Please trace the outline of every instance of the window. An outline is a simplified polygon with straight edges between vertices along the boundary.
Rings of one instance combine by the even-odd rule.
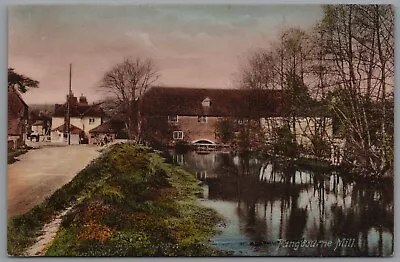
[[[176,140],[182,140],[183,138],[183,132],[181,131],[173,131],[173,139]]]
[[[201,123],[207,123],[207,117],[205,116],[198,116],[198,122]]]
[[[89,118],[89,124],[94,124],[95,120],[94,118]]]
[[[173,123],[177,123],[178,121],[178,116],[176,115],[174,116],[168,116],[168,122]]]
[[[208,97],[206,98],[202,101],[202,106],[205,107],[210,107],[211,103],[210,97],[209,99]]]

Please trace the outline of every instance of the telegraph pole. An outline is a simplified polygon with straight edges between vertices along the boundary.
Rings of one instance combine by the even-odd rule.
[[[71,84],[72,72],[72,64],[70,64],[69,77],[69,92],[67,98],[68,96],[67,103],[67,127],[68,141],[68,145],[70,145],[70,126],[70,102],[72,94]]]

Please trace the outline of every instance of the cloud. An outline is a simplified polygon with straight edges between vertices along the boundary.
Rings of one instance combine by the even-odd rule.
[[[149,48],[154,51],[158,51],[158,49],[154,44],[151,39],[151,37],[149,33],[135,30],[136,31],[131,31],[124,33],[131,39],[132,39],[137,42],[145,45],[145,47]]]
[[[66,98],[63,92],[53,90],[64,90],[68,81],[68,65],[73,62],[74,70],[73,88],[78,92],[87,93],[89,99],[100,98],[95,88],[105,71],[128,56],[151,57],[157,62],[162,74],[160,81],[168,85],[205,86],[230,86],[232,73],[237,71],[240,62],[238,57],[255,48],[265,47],[275,39],[277,29],[282,23],[282,17],[287,17],[287,26],[293,25],[307,27],[311,26],[322,14],[319,6],[225,5],[79,5],[60,6],[12,6],[9,12],[9,63],[20,72],[40,81],[41,85],[40,89],[29,92],[25,95],[28,102],[37,102],[41,99],[62,101]]]

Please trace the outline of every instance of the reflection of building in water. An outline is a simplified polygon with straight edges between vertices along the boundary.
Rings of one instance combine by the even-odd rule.
[[[203,171],[196,172],[196,174],[197,178],[201,180],[205,180],[207,177],[207,171],[203,170]]]
[[[239,156],[237,155],[236,154],[233,158],[233,162],[237,167],[239,164]]]
[[[209,187],[206,185],[204,185],[203,188],[203,197],[204,199],[208,199],[209,197]]]
[[[178,154],[173,156],[174,163],[176,163],[180,165],[184,164],[184,155],[182,154]]]
[[[202,176],[206,175],[208,177],[217,177],[218,175],[224,173],[219,170],[219,167],[228,165],[229,163],[223,159],[230,158],[230,154],[217,154],[216,152],[212,152],[208,154],[198,154],[194,151],[190,151],[183,155],[179,155],[178,154],[179,158],[174,157],[174,162],[184,166],[193,173],[198,174],[202,174]]]

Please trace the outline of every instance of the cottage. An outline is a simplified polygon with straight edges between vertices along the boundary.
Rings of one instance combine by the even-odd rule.
[[[19,92],[14,88],[9,87],[8,90],[8,148],[13,149],[23,145],[26,139],[28,119],[29,108],[22,98]]]
[[[62,125],[52,130],[52,134],[51,138],[52,142],[64,142],[68,140],[68,130],[65,125]],[[80,144],[81,142],[81,138],[85,137],[84,136],[84,131],[78,127],[74,125],[70,124],[69,133],[70,131],[70,143],[73,144]]]
[[[89,131],[97,127],[102,124],[103,118],[105,115],[104,111],[100,108],[100,104],[89,104],[85,96],[81,95],[79,100],[72,93],[67,96],[67,102],[69,98],[70,106],[69,111],[71,128],[72,128],[74,133],[71,132],[71,144],[79,143],[82,139],[86,139],[90,142],[90,138]],[[52,141],[60,142],[63,139],[65,143],[68,139],[67,133],[68,129],[65,127],[66,123],[66,119],[68,111],[68,106],[66,102],[65,104],[56,104],[54,113],[52,117]]]
[[[104,139],[106,136],[109,140],[113,141],[116,139],[125,139],[127,138],[127,134],[124,121],[113,119],[110,120],[106,121],[102,124],[94,128],[89,131],[91,140],[91,143],[101,143]]]
[[[30,132],[29,136],[31,140],[36,138],[43,137],[43,139],[50,139],[51,131],[51,117],[41,111],[36,110],[32,110],[29,114],[29,120]]]

